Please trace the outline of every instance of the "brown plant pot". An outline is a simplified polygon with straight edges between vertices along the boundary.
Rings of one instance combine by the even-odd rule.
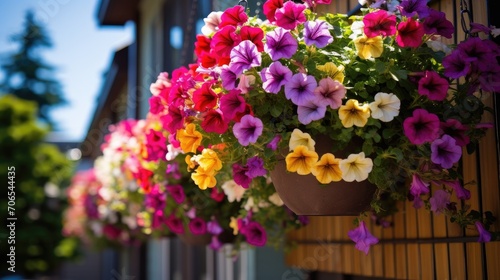
[[[205,246],[209,244],[210,244],[212,235],[210,234],[205,234],[197,235],[193,234],[190,232],[186,232],[183,234],[179,234],[179,239],[186,244],[190,245],[199,246]]]
[[[312,174],[304,175],[288,172],[286,168],[286,161],[283,159],[277,162],[274,169],[270,174],[275,188],[285,205],[298,215],[348,216],[356,216],[369,209],[370,203],[377,187],[367,180],[360,182],[347,182],[343,181],[335,182],[326,185],[320,184]],[[332,141],[325,138],[321,138],[316,141],[315,149],[320,158],[324,153],[331,152]],[[333,153],[337,157],[345,158],[341,153]]]

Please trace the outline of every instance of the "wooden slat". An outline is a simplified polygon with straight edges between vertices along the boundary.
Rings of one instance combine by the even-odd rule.
[[[434,275],[434,263],[433,246],[430,244],[419,244],[420,275],[420,279],[432,279]],[[431,214],[423,209],[417,213],[418,227],[418,238],[432,238],[432,223]]]
[[[351,274],[355,271],[354,267],[359,265],[353,262],[354,258],[354,246],[350,244],[348,245],[342,245],[342,258],[343,264],[342,262],[343,273],[350,274]],[[348,240],[347,232],[354,227],[352,223],[352,218],[348,217],[343,217],[342,220],[342,227],[344,231],[343,236],[344,236],[344,240]]]
[[[384,263],[386,262],[384,256],[384,245],[374,245],[370,250],[371,261],[373,266],[373,276],[378,277],[383,277],[384,275]],[[371,225],[371,231],[373,235],[380,239],[383,238],[383,229],[381,226],[373,225],[376,223],[370,223]]]
[[[399,279],[408,279],[407,271],[407,267],[406,244],[395,244],[395,259],[396,277]],[[401,204],[400,211],[394,215],[394,237],[398,239],[404,239],[406,236],[404,222],[405,224],[405,218],[404,214],[405,212],[406,204]]]
[[[408,278],[413,279],[420,279],[420,273],[421,269],[419,259],[419,246],[416,244],[407,244],[407,262]],[[417,235],[418,228],[416,210],[413,206],[407,203],[406,206],[405,220],[406,220],[405,226],[406,234],[406,238],[418,238],[418,233]]]
[[[434,244],[435,270],[437,279],[449,279],[449,266],[448,245],[445,243]],[[443,214],[432,214],[433,226],[433,237],[438,238],[447,237],[447,227],[446,216]],[[441,186],[432,186],[432,194],[437,190],[441,189]]]
[[[388,243],[383,245],[383,249],[384,269],[384,277],[389,278],[395,278],[396,276],[395,257],[395,246],[392,244]],[[392,239],[394,236],[394,229],[393,227],[389,227],[382,230],[383,233],[382,238],[388,240]],[[391,220],[394,218],[390,218]]]

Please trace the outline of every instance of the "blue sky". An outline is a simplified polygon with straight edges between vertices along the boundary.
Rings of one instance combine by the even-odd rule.
[[[28,8],[34,10],[36,18],[44,24],[53,43],[53,48],[43,50],[41,54],[47,63],[56,66],[55,77],[61,82],[65,98],[69,101],[68,105],[54,109],[51,114],[60,131],[52,135],[58,141],[81,141],[85,135],[95,108],[95,101],[103,83],[103,75],[110,63],[115,49],[119,49],[131,42],[133,26],[128,24],[124,27],[99,27],[96,18],[97,3],[101,0],[17,0],[15,1],[0,1],[0,17],[1,21],[0,36],[0,63],[4,62],[2,58],[10,52],[16,49],[17,45],[9,41],[10,36],[22,30],[25,12]],[[0,79],[3,79],[3,73],[0,73]]]

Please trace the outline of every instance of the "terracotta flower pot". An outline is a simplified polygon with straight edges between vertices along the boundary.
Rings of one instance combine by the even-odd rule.
[[[373,197],[376,187],[367,180],[360,182],[347,182],[343,181],[330,183],[326,185],[320,184],[312,174],[306,175],[299,175],[295,173],[288,172],[286,168],[286,163],[283,158],[276,165],[274,169],[270,174],[275,188],[285,205],[298,215],[317,215],[340,216],[356,216],[364,211],[369,209],[370,203]],[[317,139],[315,149],[319,156],[331,151],[332,141],[326,138]],[[345,158],[339,153],[334,153],[336,157]]]

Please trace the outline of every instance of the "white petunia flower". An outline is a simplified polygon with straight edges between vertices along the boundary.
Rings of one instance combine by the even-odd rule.
[[[305,133],[298,129],[294,129],[291,135],[289,143],[289,147],[290,151],[293,151],[296,147],[301,145],[306,146],[309,150],[310,151],[315,151],[315,142],[308,133]]]
[[[376,94],[373,102],[369,104],[370,109],[372,118],[380,120],[384,122],[388,122],[392,121],[395,117],[399,115],[400,103],[399,98],[395,95],[391,93],[386,93],[380,92]]]
[[[357,154],[353,154],[349,155],[347,159],[340,160],[340,168],[342,172],[342,178],[347,182],[351,182],[355,181],[359,182],[368,179],[368,174],[372,171],[373,165],[373,161],[369,158],[365,158],[364,152]]]
[[[358,37],[363,34],[364,30],[364,25],[363,21],[354,21],[351,25],[352,34],[348,37],[351,39],[354,39]]]
[[[279,206],[279,207],[283,205],[284,203],[277,192],[275,192],[275,193],[270,196],[269,196],[268,200],[274,204],[274,205]]]
[[[227,197],[229,202],[233,202],[235,201],[240,202],[246,190],[235,182],[234,180],[229,180],[231,181],[227,181],[221,186],[224,192]]]
[[[202,20],[206,23],[205,24],[201,29],[202,34],[206,36],[210,36],[210,35],[218,30],[218,27],[221,21],[221,15],[224,13],[221,11],[217,12],[212,12],[205,18]]]

